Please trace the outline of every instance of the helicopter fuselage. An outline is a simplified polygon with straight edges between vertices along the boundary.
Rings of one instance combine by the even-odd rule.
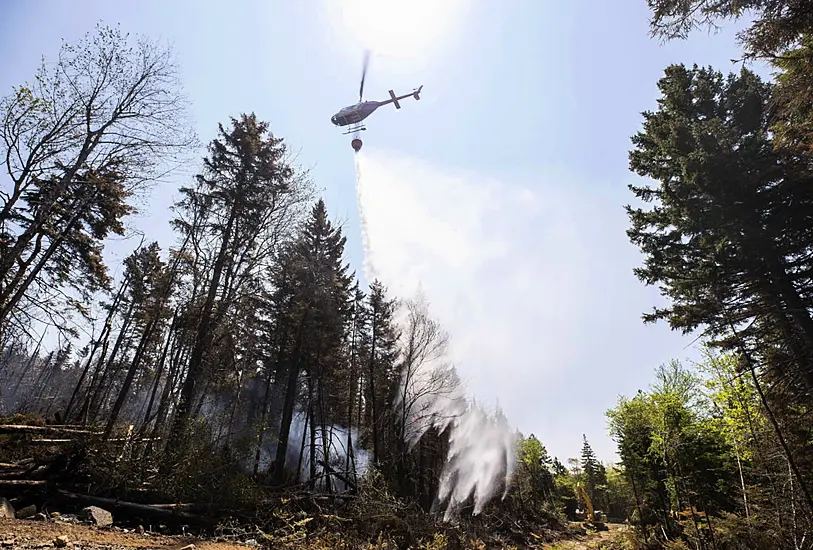
[[[331,117],[331,122],[337,126],[346,126],[352,124],[357,124],[365,119],[379,107],[382,103],[375,101],[363,101],[343,108]]]
[[[331,117],[331,122],[337,126],[345,126],[353,124],[358,124],[374,112],[379,107],[392,103],[399,110],[401,107],[399,100],[412,97],[418,101],[420,98],[420,93],[423,86],[421,86],[412,92],[397,97],[392,90],[389,90],[390,99],[383,101],[361,101],[356,104],[344,107]]]

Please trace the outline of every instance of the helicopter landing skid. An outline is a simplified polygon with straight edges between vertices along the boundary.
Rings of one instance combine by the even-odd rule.
[[[365,131],[367,127],[362,126],[358,126],[348,129],[347,131],[343,132],[343,135],[346,135],[360,131]]]

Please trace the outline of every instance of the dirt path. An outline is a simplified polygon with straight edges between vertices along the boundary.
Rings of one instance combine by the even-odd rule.
[[[579,538],[550,544],[543,547],[546,550],[598,550],[601,544],[612,540],[618,535],[620,531],[627,527],[622,524],[607,523],[608,530],[604,531],[592,532],[585,536]]]
[[[126,550],[143,549],[168,550],[259,550],[259,545],[206,541],[192,537],[168,536],[147,533],[140,534],[112,529],[103,529],[90,526],[48,521],[19,520],[0,518],[0,550],[27,550],[49,548],[60,548],[59,537],[66,536],[68,543],[65,550]],[[584,537],[548,544],[542,547],[547,550],[598,550],[601,543],[613,540],[625,526],[620,524],[608,524],[609,530],[590,533]]]
[[[0,518],[0,550],[27,550],[35,548],[46,548],[57,547],[60,543],[55,541],[59,537],[67,535],[69,544],[66,548],[96,550],[128,550],[137,548],[163,550],[178,550],[194,543],[194,550],[256,550],[259,546],[203,541],[190,537],[129,533],[112,529],[102,529],[89,526],[59,522],[23,520]]]

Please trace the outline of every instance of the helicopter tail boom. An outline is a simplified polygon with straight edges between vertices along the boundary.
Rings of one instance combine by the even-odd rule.
[[[393,90],[389,90],[390,99],[384,101],[378,102],[378,107],[392,103],[395,105],[396,109],[400,109],[401,105],[399,101],[406,98],[413,97],[417,100],[421,99],[420,98],[420,93],[423,86],[421,86],[412,92],[400,96],[396,96]]]

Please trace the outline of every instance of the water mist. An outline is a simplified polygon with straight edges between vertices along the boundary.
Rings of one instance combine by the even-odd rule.
[[[505,497],[514,472],[517,434],[500,410],[488,411],[481,405],[467,398],[464,387],[454,366],[448,361],[443,336],[437,335],[439,346],[427,345],[424,354],[403,362],[399,395],[395,407],[405,420],[404,438],[410,450],[431,428],[448,435],[449,447],[433,509],[444,507],[444,521],[453,520],[463,504],[473,503],[473,514],[479,514],[487,503],[501,491],[501,498]],[[378,277],[372,241],[376,236],[371,234],[365,211],[373,207],[366,192],[366,185],[376,185],[375,181],[367,182],[364,177],[367,158],[365,153],[360,152],[355,155],[357,183],[356,188],[364,254],[364,268],[368,281]],[[402,312],[398,322],[403,334],[415,333],[415,316],[422,313],[411,308],[409,313]],[[425,303],[421,295],[410,301],[412,306],[428,315]],[[381,281],[389,287],[393,281]]]

